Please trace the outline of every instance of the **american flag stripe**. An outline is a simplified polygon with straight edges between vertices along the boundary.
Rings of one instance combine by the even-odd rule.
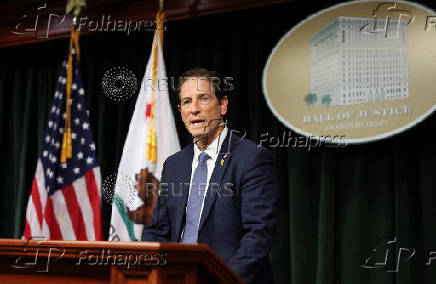
[[[27,220],[26,219],[25,226],[25,227],[23,235],[25,239],[30,239],[31,235],[31,229],[29,224]]]
[[[98,167],[88,171],[84,176],[84,179],[78,179],[73,184],[74,192],[73,196],[63,194],[63,198],[67,208],[70,208],[67,217],[66,212],[58,212],[57,217],[54,217],[51,199],[49,205],[45,210],[45,217],[50,225],[48,231],[54,231],[49,239],[63,239],[60,227],[57,219],[72,219],[68,216],[75,216],[75,212],[81,211],[79,215],[74,218],[71,222],[74,229],[74,235],[73,239],[82,240],[102,240],[103,236],[101,230],[101,216],[99,208],[100,198],[97,181],[99,181],[100,171]],[[38,186],[40,179],[44,179],[44,176],[36,175],[33,181],[32,192],[27,209],[25,228],[23,238],[29,239],[31,236],[36,237],[42,235],[43,219],[41,199],[47,200],[47,197],[40,197],[43,192],[39,190]],[[71,205],[70,202],[65,202],[65,200],[72,200],[77,199],[77,205]],[[75,218],[79,218],[84,225],[75,224]],[[86,195],[82,194],[83,190],[77,190],[77,188],[86,188]],[[93,218],[83,218],[83,216],[93,216]],[[86,235],[81,234],[80,231],[86,231]],[[33,220],[37,218],[37,223]],[[56,194],[56,198],[60,198]],[[66,228],[64,231],[68,231]]]
[[[28,228],[26,229],[30,232],[25,232],[26,235],[31,235],[36,236],[41,235],[42,224],[40,227],[39,222],[37,218],[36,210],[33,202],[32,201],[32,196],[29,200],[26,214],[26,218],[28,223]]]
[[[28,236],[39,234],[41,233],[41,228],[37,219],[36,211],[32,201],[32,196],[30,196],[28,202],[28,204],[26,214],[26,218],[25,229],[23,235]]]
[[[92,240],[93,239],[99,240],[103,239],[102,232],[97,228],[101,228],[101,215],[98,209],[100,200],[100,194],[98,190],[98,186],[96,181],[99,181],[100,173],[99,168],[94,168],[86,173],[83,179],[79,179],[73,183],[74,193],[75,196],[80,196],[80,198],[63,196],[64,200],[77,199],[78,203],[77,208],[83,212],[80,216],[85,224],[86,236],[82,237],[78,237],[80,230],[76,229],[78,225],[73,225],[75,234],[74,239]],[[40,199],[47,200],[47,197],[41,197],[45,192],[39,190],[38,184],[42,184],[41,180],[45,179],[43,175],[36,175],[33,181],[32,190],[27,210],[24,234],[24,238],[29,239],[31,236],[36,237],[41,235],[43,224],[43,211]],[[51,198],[49,198],[50,202],[46,205],[45,214],[46,223],[50,232],[50,239],[63,239],[59,224],[56,217],[54,217]],[[79,194],[76,188],[87,188],[87,195]],[[65,212],[58,215],[60,220],[65,217]],[[72,212],[76,210],[69,206],[69,202],[66,202],[66,207],[70,207]],[[93,216],[93,218],[83,218],[83,216]],[[40,161],[37,168],[41,167]],[[70,216],[75,214],[69,213]],[[33,220],[37,217],[37,221]]]
[[[65,200],[66,208],[70,218],[75,236],[76,240],[86,240],[86,231],[82,213],[80,206],[78,202],[76,194],[72,185],[70,185],[63,188],[62,193]]]
[[[80,189],[85,188],[86,188],[86,184],[85,179],[82,178],[77,180],[73,183],[74,192],[77,197],[77,199],[78,205],[81,210],[82,216],[93,216],[94,214],[93,209],[92,211],[91,205],[88,194],[89,194],[87,190],[86,192]],[[85,231],[86,229],[86,239],[94,239],[95,235],[94,230],[93,218],[83,218],[84,226]]]
[[[39,190],[45,188],[44,186],[45,182],[44,172],[42,164],[40,159],[38,159],[37,166],[36,174],[35,177],[37,188],[37,190],[41,204],[41,216],[45,215],[44,214],[45,209],[43,205],[46,204],[47,197],[47,191],[43,190]],[[42,229],[43,222],[42,222],[39,232],[40,230],[41,233]]]
[[[101,176],[100,169],[101,168],[97,167],[93,169],[93,173],[94,181],[96,185],[96,189],[95,189],[98,195],[98,199],[99,201],[101,197],[101,193],[99,189],[101,188]],[[100,211],[98,211],[99,216],[100,215]],[[99,219],[99,223],[101,220],[102,219]],[[91,174],[90,176],[92,177]]]
[[[26,221],[24,233],[25,238],[32,236],[42,236],[43,216],[43,205],[45,203],[47,196],[46,192],[39,191],[39,187],[44,183],[44,177],[42,174],[42,180],[37,178],[42,172],[42,165],[38,159],[37,166],[37,173],[34,178],[32,183],[32,187],[31,194],[29,198],[26,213]]]
[[[47,200],[44,215],[44,221],[46,225],[47,225],[45,229],[48,227],[49,231],[48,236],[50,240],[63,240],[63,236],[62,236],[60,227],[54,215],[54,211],[53,206],[52,197],[48,197]],[[44,232],[44,235],[47,236],[47,233]]]
[[[43,218],[42,214],[43,210],[42,211],[42,206],[38,189],[37,184],[36,178],[33,179],[32,190],[31,194],[34,210],[35,208],[37,219],[38,217],[38,222],[35,224],[37,225],[39,224],[40,229],[42,228]]]
[[[54,216],[57,221],[59,225],[60,231],[64,240],[77,240],[76,236],[73,229],[73,224],[69,214],[67,210],[67,205],[62,191],[58,190],[51,197],[53,208]]]
[[[102,232],[99,228],[103,225],[101,224],[101,220],[100,205],[99,207],[101,197],[98,189],[100,188],[96,181],[100,181],[100,172],[99,168],[95,168],[91,171],[88,171],[85,175],[86,187],[89,199],[90,204],[93,211],[93,221],[95,236],[95,240],[102,240],[103,238]]]

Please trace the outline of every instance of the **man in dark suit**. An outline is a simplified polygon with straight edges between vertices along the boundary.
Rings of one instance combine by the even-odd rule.
[[[153,212],[153,221],[144,231],[142,240],[149,241],[191,243],[207,243],[246,283],[274,283],[269,258],[276,221],[276,206],[277,186],[275,166],[270,152],[251,141],[237,137],[222,121],[227,112],[228,100],[214,80],[219,76],[214,72],[199,68],[195,68],[184,73],[179,95],[180,103],[178,107],[185,125],[194,139],[194,143],[168,158],[163,166],[158,203]]]

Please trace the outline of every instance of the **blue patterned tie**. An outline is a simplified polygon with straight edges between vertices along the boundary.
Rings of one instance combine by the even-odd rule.
[[[205,188],[207,180],[207,161],[210,157],[205,153],[201,152],[198,158],[199,160],[198,165],[194,173],[187,205],[186,220],[185,227],[181,243],[191,243],[189,244],[197,243],[199,225],[199,221],[201,208],[205,193]]]

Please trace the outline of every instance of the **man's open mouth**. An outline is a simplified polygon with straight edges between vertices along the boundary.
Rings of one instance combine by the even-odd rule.
[[[191,124],[195,127],[197,127],[202,126],[205,121],[206,120],[200,119],[193,119],[192,121],[191,119]]]

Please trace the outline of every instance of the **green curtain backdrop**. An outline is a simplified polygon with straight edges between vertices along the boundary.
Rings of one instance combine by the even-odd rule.
[[[308,284],[359,283],[433,283],[436,279],[436,264],[425,266],[427,252],[436,249],[436,176],[435,172],[436,156],[432,134],[436,128],[436,115],[433,114],[419,125],[394,137],[367,144],[338,148],[323,146],[314,149],[291,147],[271,148],[277,162],[279,173],[279,207],[278,226],[271,258],[277,283]],[[266,104],[261,87],[262,71],[270,51],[286,31],[310,14],[329,6],[334,2],[326,2],[308,7],[298,2],[168,23],[164,36],[164,53],[168,76],[178,77],[181,71],[197,66],[219,70],[223,76],[233,77],[234,90],[230,94],[229,126],[246,133],[247,137],[259,143],[263,132],[280,137],[289,131],[272,114]],[[0,238],[19,238],[22,233],[27,202],[57,77],[68,46],[68,38],[39,44],[0,49]],[[139,32],[128,35],[122,32],[106,32],[81,37],[81,64],[91,123],[103,178],[116,173],[128,127],[151,48],[152,32]],[[415,249],[415,254],[408,262],[400,262],[398,273],[387,272],[383,269],[362,269],[361,264],[371,256],[378,239],[384,237],[388,239],[398,238],[393,251],[398,253],[401,247]],[[133,98],[124,102],[116,102],[105,97],[101,85],[103,75],[108,69],[120,66],[130,69],[138,78],[138,90]],[[187,145],[191,140],[182,123],[176,107],[176,94],[171,92],[170,97],[182,146]],[[110,221],[110,205],[103,202],[103,221],[106,238]],[[377,244],[377,261],[383,258],[386,247]],[[389,255],[389,265],[397,260]]]

